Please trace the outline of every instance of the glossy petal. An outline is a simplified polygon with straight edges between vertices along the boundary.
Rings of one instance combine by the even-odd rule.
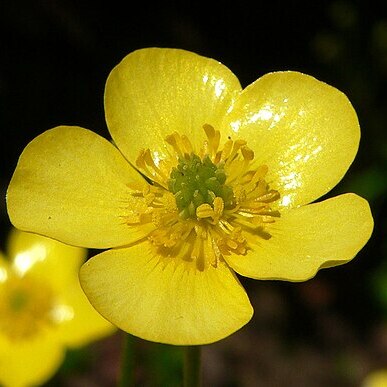
[[[34,139],[23,151],[9,186],[7,195],[8,213],[13,224],[20,229],[45,235],[73,245],[97,248],[104,248],[127,244],[144,236],[149,231],[142,227],[131,228],[126,223],[124,218],[137,210],[144,211],[144,204],[131,195],[133,185],[142,186],[142,179],[111,143],[92,132],[78,127],[57,127],[46,132]]]
[[[105,93],[105,106],[106,118],[109,130],[118,147],[130,161],[135,162],[141,148],[150,148],[155,160],[163,158],[167,155],[167,145],[164,138],[175,131],[187,135],[193,144],[201,145],[204,138],[203,124],[210,124],[217,128],[241,88],[238,80],[228,68],[216,61],[184,50],[149,48],[135,51],[128,55],[113,69],[108,78]]]
[[[0,335],[0,382],[3,387],[23,387],[35,385],[40,385],[53,376],[64,359],[64,349],[55,341],[51,335],[39,335],[36,339],[27,341],[17,342],[10,342],[4,337]]]
[[[129,248],[110,250],[94,257],[83,265],[80,274],[82,286],[90,301],[101,314],[123,330],[147,340],[176,345],[192,345],[210,343],[221,339],[236,331],[248,322],[252,315],[252,308],[245,292],[235,276],[225,263],[220,263],[217,268],[211,266],[203,272],[181,261],[176,265],[172,258],[158,256],[149,243],[145,242]]]
[[[310,76],[295,72],[277,72],[267,74],[249,86],[242,92],[231,113],[225,120],[225,128],[229,127],[228,134],[245,139],[254,151],[257,164],[266,164],[269,170],[266,180],[270,182],[272,188],[278,190],[282,195],[281,205],[293,207],[311,202],[328,192],[340,181],[355,157],[359,145],[360,131],[356,113],[345,95],[336,89]]]
[[[361,385],[361,387],[386,387],[387,385],[387,369],[379,369],[369,373],[364,379]]]
[[[19,275],[23,275],[27,273],[37,279],[46,283],[57,292],[64,293],[68,291],[68,285],[78,281],[77,273],[80,267],[86,258],[87,250],[82,248],[75,247],[64,244],[52,239],[35,234],[23,232],[13,228],[8,239],[8,256],[12,258],[12,269]]]
[[[346,194],[318,203],[312,204],[285,212],[268,230],[272,236],[269,240],[263,240],[256,236],[251,235],[249,239],[252,249],[246,256],[232,256],[226,257],[230,266],[242,275],[257,279],[275,279],[293,281],[303,281],[313,277],[320,268],[343,264],[351,260],[367,242],[372,232],[373,226],[373,221],[368,202],[357,195],[351,194]]]

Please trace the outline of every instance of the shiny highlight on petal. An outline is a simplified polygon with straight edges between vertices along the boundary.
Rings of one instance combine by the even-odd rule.
[[[359,145],[360,129],[356,113],[348,99],[342,92],[310,76],[297,72],[289,71],[268,73],[247,87],[241,92],[229,114],[224,119],[224,132],[240,136],[248,141],[250,147],[256,151],[255,159],[258,165],[263,164],[269,166],[268,180],[273,188],[281,192],[282,198],[279,203],[281,207],[294,207],[310,203],[329,191],[340,181],[354,159]]]

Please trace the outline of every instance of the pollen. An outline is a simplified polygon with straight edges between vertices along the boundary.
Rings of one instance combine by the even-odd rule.
[[[251,238],[270,238],[270,224],[281,216],[276,203],[280,197],[280,193],[270,188],[265,178],[269,170],[266,165],[256,165],[254,152],[249,148],[245,140],[228,137],[221,146],[221,133],[209,124],[203,124],[204,140],[200,149],[195,149],[188,137],[175,132],[165,138],[166,142],[171,148],[169,158],[155,161],[152,157],[152,152],[148,149],[141,150],[136,165],[151,181],[144,184],[143,189],[135,191],[134,195],[142,196],[147,209],[141,213],[126,216],[125,220],[128,225],[153,223],[155,228],[147,237],[157,249],[159,253],[169,258],[179,258],[186,262],[195,264],[198,269],[203,270],[209,265],[216,266],[219,261],[229,254],[245,255],[249,252]]]

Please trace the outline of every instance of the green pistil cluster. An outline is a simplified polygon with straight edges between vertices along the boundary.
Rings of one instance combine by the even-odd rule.
[[[16,313],[21,311],[27,305],[28,301],[28,296],[25,291],[21,291],[15,290],[11,295],[9,301],[9,306],[12,311]]]
[[[233,204],[234,193],[231,187],[225,185],[226,175],[222,165],[215,165],[207,155],[203,160],[199,156],[192,154],[180,159],[177,167],[172,169],[168,183],[168,188],[174,195],[180,214],[183,218],[194,218],[196,215],[196,209],[202,204],[207,203],[211,205],[216,197],[221,197],[224,202],[225,208],[230,208]]]

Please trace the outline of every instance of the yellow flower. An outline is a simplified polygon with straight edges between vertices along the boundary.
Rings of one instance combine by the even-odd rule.
[[[387,370],[385,369],[381,369],[369,373],[365,378],[362,383],[361,387],[387,387]]]
[[[81,268],[81,284],[89,300],[102,315],[122,329],[147,340],[175,344],[202,344],[217,341],[233,333],[249,321],[253,312],[248,298],[235,273],[252,278],[302,281],[313,277],[318,269],[342,264],[351,260],[369,239],[374,225],[368,203],[354,194],[346,194],[314,204],[308,204],[326,193],[340,181],[354,158],[358,148],[360,132],[356,114],[346,96],[336,89],[309,76],[296,72],[278,72],[267,74],[243,90],[234,74],[219,62],[183,50],[150,48],[134,51],[114,68],[107,80],[104,100],[107,124],[115,145],[86,129],[63,126],[45,132],[30,143],[21,156],[8,190],[8,211],[13,224],[20,228],[52,237],[73,245],[110,249],[92,258]]]
[[[1,386],[20,387],[41,384],[51,377],[59,367],[63,360],[66,348],[82,346],[113,332],[114,327],[100,316],[89,303],[79,284],[78,271],[86,256],[86,249],[69,246],[45,237],[13,230],[8,241],[8,260],[0,253],[0,382]]]

